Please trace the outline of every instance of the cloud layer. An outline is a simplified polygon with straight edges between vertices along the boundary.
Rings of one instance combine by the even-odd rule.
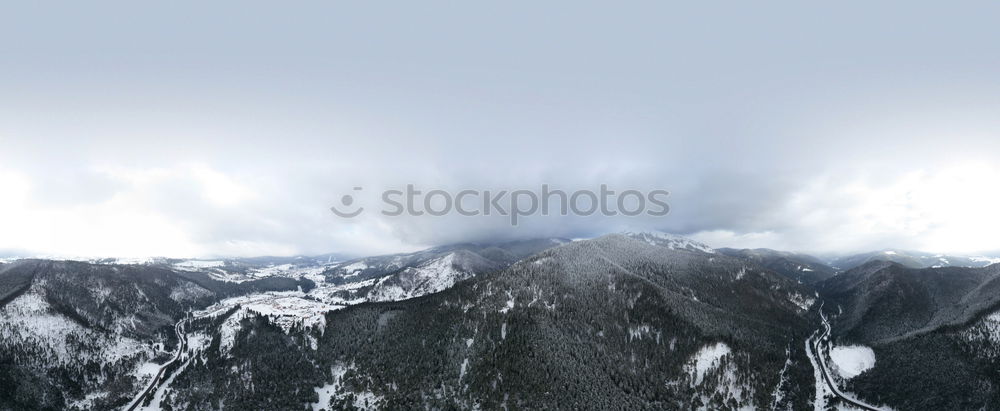
[[[1000,249],[995,189],[1000,173],[1000,84],[995,5],[966,3],[942,9],[908,3],[867,5],[863,14],[846,6],[688,7],[649,4],[632,7],[505,5],[336,6],[315,4],[281,9],[244,3],[206,7],[109,4],[51,11],[21,4],[0,27],[0,38],[19,39],[0,55],[0,251],[75,256],[182,256],[389,252],[451,242],[545,236],[583,237],[623,229],[657,229],[692,235],[717,246],[761,246],[815,252],[842,252],[892,247],[969,253]],[[606,184],[619,189],[669,189],[672,213],[664,218],[532,217],[513,229],[504,218],[435,217],[339,219],[327,210],[358,185],[370,193],[411,183],[430,189],[534,189],[543,184],[573,190]]]

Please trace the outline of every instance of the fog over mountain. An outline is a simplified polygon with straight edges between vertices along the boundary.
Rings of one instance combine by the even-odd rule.
[[[823,254],[899,248],[963,255],[1000,249],[996,183],[1000,178],[1000,117],[996,4],[935,5],[894,2],[866,5],[863,14],[840,5],[734,4],[723,7],[651,3],[632,6],[505,4],[335,5],[316,3],[278,9],[259,3],[229,3],[150,5],[109,3],[66,5],[55,11],[32,3],[7,6],[0,27],[0,227],[0,251],[20,255],[83,256],[230,256],[399,252],[464,241],[591,237],[628,228],[682,233],[718,247],[767,248]],[[668,189],[671,214],[660,218],[528,217],[515,229],[503,217],[383,217],[371,213],[347,222],[327,210],[358,185],[377,202],[379,191],[412,183],[426,189],[537,189],[543,183],[565,190],[594,189],[604,183],[615,189]]]

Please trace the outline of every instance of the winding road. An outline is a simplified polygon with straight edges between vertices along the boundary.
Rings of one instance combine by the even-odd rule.
[[[865,410],[878,411],[885,411],[888,409],[875,406],[864,402],[840,390],[837,384],[833,378],[824,354],[824,348],[829,352],[829,338],[831,331],[831,327],[823,311],[822,303],[819,312],[822,319],[822,333],[817,337],[815,333],[806,340],[807,349],[807,354],[814,363],[819,365],[822,377],[824,382],[835,396],[847,403]]]
[[[184,330],[184,324],[187,319],[185,318],[177,322],[175,326],[175,333],[178,339],[178,344],[177,351],[172,359],[161,366],[157,373],[147,386],[130,404],[126,411],[133,411],[141,405],[145,398],[155,392],[158,387],[167,377],[166,372],[169,366],[181,360],[182,355],[187,349],[187,339]]]

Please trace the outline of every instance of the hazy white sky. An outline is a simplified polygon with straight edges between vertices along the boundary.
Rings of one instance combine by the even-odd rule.
[[[893,247],[964,253],[1000,250],[1000,221],[995,212],[1000,196],[1000,29],[995,23],[1000,7],[993,2],[845,2],[817,5],[800,2],[671,4],[663,2],[617,4],[573,2],[370,4],[240,2],[217,2],[34,4],[7,5],[0,15],[0,253],[76,256],[186,256],[390,252],[449,242],[557,235],[577,238],[622,229],[657,229],[695,236],[715,246],[749,246],[820,252],[845,252]],[[609,184],[617,188],[670,189],[671,215],[657,219],[532,217],[512,229],[503,218],[363,218],[346,223],[327,210],[354,187],[397,188],[408,183],[443,189],[535,188],[542,183],[573,189]]]

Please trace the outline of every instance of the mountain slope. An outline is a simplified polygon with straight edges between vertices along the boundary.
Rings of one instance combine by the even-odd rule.
[[[752,261],[787,277],[805,284],[814,284],[836,275],[837,270],[823,263],[817,258],[807,255],[761,248],[755,249],[742,249],[723,248],[716,250],[723,254]]]
[[[787,382],[812,377],[801,343],[813,328],[810,289],[746,261],[716,254],[709,247],[675,247],[639,236],[614,235],[571,243],[539,253],[498,272],[479,275],[442,292],[402,301],[353,305],[327,314],[324,329],[303,330],[309,338],[278,332],[267,323],[248,318],[235,339],[232,353],[243,351],[244,357],[224,357],[207,350],[202,366],[187,369],[179,379],[185,386],[204,387],[198,397],[178,390],[170,399],[177,407],[205,400],[234,406],[274,408],[302,398],[302,392],[291,387],[315,386],[315,407],[448,408],[636,408],[659,409],[703,405],[710,408],[769,407],[776,402],[802,409],[810,398],[810,386]],[[279,346],[294,358],[305,358],[317,365],[313,374],[296,373],[301,379],[280,378],[258,347]],[[290,395],[266,397],[237,388],[247,383],[267,392],[280,392],[286,385]]]
[[[327,277],[327,282],[335,284],[378,278],[409,267],[415,267],[459,251],[476,254],[483,259],[489,261],[493,266],[485,268],[497,268],[511,264],[523,258],[552,247],[567,243],[568,240],[553,238],[509,242],[492,244],[463,243],[437,247],[417,252],[358,258],[334,265],[321,274]]]
[[[441,257],[424,262],[418,265],[405,268],[383,278],[374,284],[368,298],[371,301],[394,301],[407,299],[438,292],[453,286],[456,282],[470,278],[478,273],[483,273],[502,268],[502,264],[487,259],[478,254],[465,250],[458,250]]]
[[[867,342],[875,342],[932,330],[940,327],[961,325],[1000,303],[1000,263],[984,268],[949,267],[920,269],[908,268],[896,263],[879,261],[873,261],[820,283],[818,287],[821,294],[831,307],[839,306],[843,311],[834,327],[839,335]]]
[[[845,383],[846,389],[900,409],[993,409],[1000,400],[1000,264],[984,268],[945,268],[913,269],[889,262],[871,262],[825,282],[821,288],[823,294],[840,305],[833,311],[834,327],[839,330],[838,344],[848,345],[860,342],[870,346],[875,356],[874,367]]]
[[[963,327],[951,327],[871,345],[877,359],[874,367],[847,382],[846,389],[861,394],[866,398],[872,398],[900,410],[947,409],[961,409],[965,410],[994,409],[1000,402],[1000,360],[996,357],[1000,343],[1000,335],[997,331],[997,315],[993,314]]]
[[[268,289],[271,285],[283,289],[296,289],[302,285],[291,278],[277,283],[259,281],[237,284],[216,281],[200,273],[178,272],[159,265],[94,264],[70,261],[22,260],[0,267],[0,370],[0,409],[69,408],[110,408],[124,406],[149,376],[145,371],[166,359],[175,344],[174,325],[189,310],[204,307],[226,296]]]
[[[500,270],[525,257],[569,242],[563,239],[537,239],[493,244],[480,244],[466,243],[437,247],[419,252],[360,258],[336,264],[325,270],[317,280],[322,282],[318,289],[310,294],[326,302],[334,304],[354,304],[365,301],[388,301],[406,299],[440,291],[458,282],[480,274]]]
[[[88,396],[99,403],[118,404],[130,395],[137,380],[131,373],[143,362],[155,357],[166,341],[165,336],[186,305],[204,303],[212,293],[192,283],[178,278],[168,271],[149,267],[123,266],[96,266],[84,263],[41,261],[23,261],[12,264],[0,274],[0,278],[29,277],[27,287],[0,307],[0,362],[5,364],[0,373],[4,386],[0,391],[0,408],[42,407],[63,408]],[[78,406],[85,408],[87,403],[79,402]]]

